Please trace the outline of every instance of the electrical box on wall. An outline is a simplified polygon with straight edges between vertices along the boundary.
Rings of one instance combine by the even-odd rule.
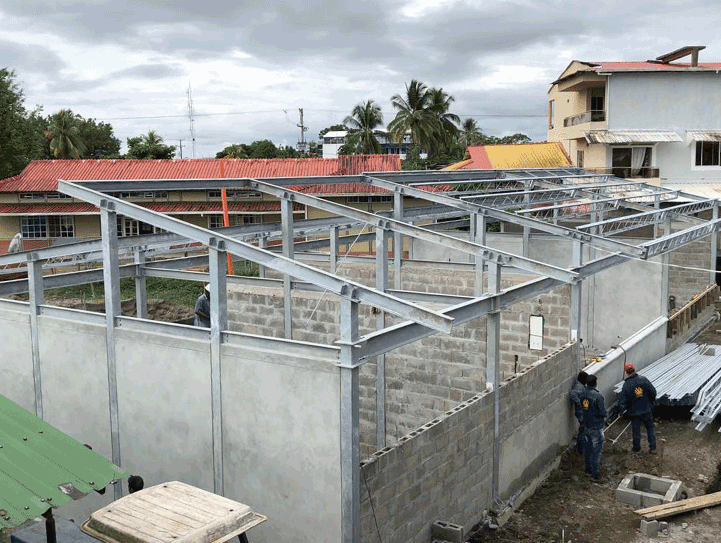
[[[544,318],[542,315],[531,315],[529,319],[529,350],[543,350]]]

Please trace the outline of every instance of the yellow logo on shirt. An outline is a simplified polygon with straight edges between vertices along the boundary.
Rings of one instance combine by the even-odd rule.
[[[640,397],[643,396],[643,391],[642,387],[636,387],[634,390],[635,395],[636,397]]]
[[[588,410],[590,406],[590,403],[588,399],[584,399],[581,404],[583,410]]]

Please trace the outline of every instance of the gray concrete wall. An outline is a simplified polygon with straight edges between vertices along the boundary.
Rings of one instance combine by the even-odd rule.
[[[695,144],[687,141],[686,129],[716,129],[721,126],[721,102],[717,99],[721,92],[721,75],[713,72],[701,72],[681,73],[662,72],[637,74],[614,73],[609,79],[608,130],[637,129],[675,130],[684,141],[660,144],[656,150],[657,158],[656,164],[662,178],[675,182],[686,181],[721,180],[721,167],[694,167]]]
[[[711,246],[710,237],[700,241],[689,244],[671,253],[670,257],[669,278],[669,295],[675,296],[677,309],[692,299],[694,295],[702,291],[710,284],[714,282],[710,274],[710,269],[715,269],[715,263],[710,262]]]
[[[486,391],[460,404],[402,438],[397,446],[378,451],[362,463],[364,487],[362,493],[362,542],[384,541],[424,543],[430,540],[430,524],[438,519],[462,525],[466,532],[481,519],[484,510],[491,506],[493,451],[493,396]],[[567,395],[575,371],[576,343],[558,350],[503,384],[500,389],[501,398],[500,489],[502,498],[507,499],[531,482],[543,467],[553,461],[562,447],[570,442],[573,429]],[[375,518],[370,503],[371,498],[375,509]]]
[[[284,341],[268,343],[230,333],[231,343],[224,343],[221,354],[225,496],[249,504],[270,519],[250,533],[250,542],[340,540],[340,470],[339,375],[336,349]],[[149,329],[138,330],[121,325],[116,334],[121,467],[144,477],[147,487],[168,480],[178,480],[213,491],[209,347],[207,341],[193,340],[183,326],[152,323]],[[104,319],[101,315],[62,309],[68,318],[39,316],[39,332],[45,420],[107,458],[111,458]],[[2,375],[17,381],[4,381],[2,393],[34,412],[30,347],[28,305],[0,299],[0,338],[5,338]],[[112,502],[112,489],[103,496],[92,494],[57,511],[60,516],[81,521],[95,510]]]

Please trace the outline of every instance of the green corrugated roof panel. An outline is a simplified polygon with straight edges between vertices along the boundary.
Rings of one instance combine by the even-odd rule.
[[[113,481],[128,477],[129,473],[116,466],[95,452],[33,415],[0,394],[0,529],[16,527],[45,512],[50,507],[57,507],[83,496],[93,490],[100,490]]]

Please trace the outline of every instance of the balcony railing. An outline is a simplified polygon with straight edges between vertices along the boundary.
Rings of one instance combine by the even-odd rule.
[[[564,119],[564,127],[568,127],[591,122],[602,122],[606,120],[605,110],[591,110],[580,114],[568,117]]]
[[[643,167],[638,172],[634,174],[631,167],[616,167],[612,168],[583,168],[590,173],[613,175],[617,177],[630,179],[639,178],[657,178],[661,176],[658,168]]]

